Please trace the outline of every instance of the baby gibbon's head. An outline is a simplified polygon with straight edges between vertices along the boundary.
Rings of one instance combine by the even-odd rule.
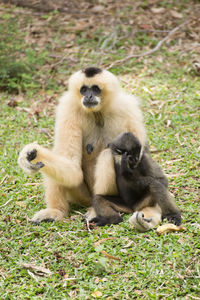
[[[142,152],[142,146],[138,138],[131,132],[124,132],[117,136],[112,142],[108,144],[108,146],[111,150],[114,157],[118,163],[121,162],[121,158],[122,156],[127,157],[130,167],[133,168],[137,166],[141,158]]]
[[[75,94],[83,109],[88,112],[95,112],[103,110],[113,98],[118,91],[119,93],[120,85],[117,78],[113,74],[108,71],[98,68],[94,67],[90,67],[80,71],[79,71],[72,75],[69,80],[69,91]]]

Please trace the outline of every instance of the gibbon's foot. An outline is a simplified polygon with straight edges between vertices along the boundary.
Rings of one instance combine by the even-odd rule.
[[[36,213],[31,220],[32,223],[37,224],[38,224],[43,221],[48,221],[52,222],[53,221],[57,221],[61,220],[65,217],[65,213],[57,209],[52,209],[46,208],[48,209],[44,209]]]
[[[177,213],[170,213],[172,214],[167,214],[162,216],[162,220],[166,218],[167,218],[168,221],[171,222],[176,225],[179,226],[181,225],[181,215]]]
[[[92,222],[93,219],[97,216],[95,211],[93,207],[89,207],[87,211],[84,215],[84,219],[88,222]]]
[[[95,224],[98,226],[102,226],[114,224],[117,224],[123,221],[123,218],[119,215],[116,214],[116,215],[109,217],[98,216],[92,219],[91,222],[97,223]]]
[[[25,146],[21,152],[20,152],[18,160],[18,163],[24,171],[30,174],[33,174],[37,172],[43,167],[45,166],[43,162],[32,163],[33,160],[37,158],[37,154],[39,147],[40,146],[36,143],[32,143]]]
[[[151,222],[152,222],[152,218],[144,218],[144,213],[140,212],[134,212],[132,216],[129,219],[129,223],[133,225],[134,225],[135,228],[142,232],[144,232],[150,230],[153,226]]]

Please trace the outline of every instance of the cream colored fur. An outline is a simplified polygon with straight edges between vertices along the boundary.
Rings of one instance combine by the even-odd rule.
[[[129,219],[129,223],[133,225],[134,225],[135,228],[140,231],[143,232],[147,231],[153,228],[161,222],[161,209],[157,204],[156,206],[150,207],[146,207],[141,210],[143,211],[137,211],[133,213],[133,214]]]
[[[117,78],[111,73],[105,70],[91,78],[86,78],[83,72],[79,71],[72,75],[69,81],[69,90],[61,98],[58,105],[56,115],[54,146],[53,150],[49,150],[35,143],[26,145],[19,155],[18,164],[29,174],[39,171],[44,174],[45,184],[45,195],[47,208],[39,212],[33,217],[33,221],[38,222],[48,219],[60,220],[68,214],[69,206],[69,202],[76,202],[85,205],[89,205],[93,194],[117,194],[113,159],[109,149],[105,149],[108,143],[112,141],[117,135],[125,131],[131,131],[138,137],[143,146],[146,144],[146,134],[142,115],[137,98],[122,91]],[[80,89],[83,84],[90,86],[95,84],[101,88],[102,93],[99,97],[99,102],[95,109],[87,108],[82,105]],[[100,111],[104,122],[104,127],[98,126],[95,122],[94,112]],[[27,153],[34,149],[37,151],[37,156],[31,163],[27,159]],[[32,170],[31,165],[41,161],[46,166],[37,170]],[[94,151],[89,155],[85,149],[88,144],[94,145]]]

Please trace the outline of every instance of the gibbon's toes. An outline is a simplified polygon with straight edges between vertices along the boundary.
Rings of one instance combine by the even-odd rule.
[[[26,172],[30,174],[33,174],[37,172],[43,167],[45,166],[43,162],[32,163],[33,160],[37,158],[37,156],[38,150],[35,148],[39,147],[36,143],[32,143],[25,146],[23,150],[20,152],[18,160],[18,163],[22,169]]]
[[[171,222],[176,225],[179,226],[181,225],[181,216],[178,214],[168,214],[162,217],[164,218],[161,219],[167,218],[168,221]]]
[[[64,218],[65,214],[61,211],[57,209],[50,209],[46,208],[48,209],[44,209],[36,213],[31,220],[31,222],[37,225],[38,224],[43,221],[47,221],[50,222],[62,220]]]
[[[140,212],[134,212],[132,216],[129,219],[129,223],[133,225],[135,225],[133,226],[139,230],[139,231],[144,232],[152,228],[151,224],[152,218],[144,218],[144,213]]]
[[[97,216],[95,211],[93,207],[89,207],[87,211],[84,215],[84,219],[89,222],[93,222],[91,221]]]

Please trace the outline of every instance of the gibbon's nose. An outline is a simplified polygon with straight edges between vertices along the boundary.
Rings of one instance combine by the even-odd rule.
[[[94,96],[93,96],[92,92],[91,92],[87,94],[85,98],[87,101],[93,101],[94,100]]]

